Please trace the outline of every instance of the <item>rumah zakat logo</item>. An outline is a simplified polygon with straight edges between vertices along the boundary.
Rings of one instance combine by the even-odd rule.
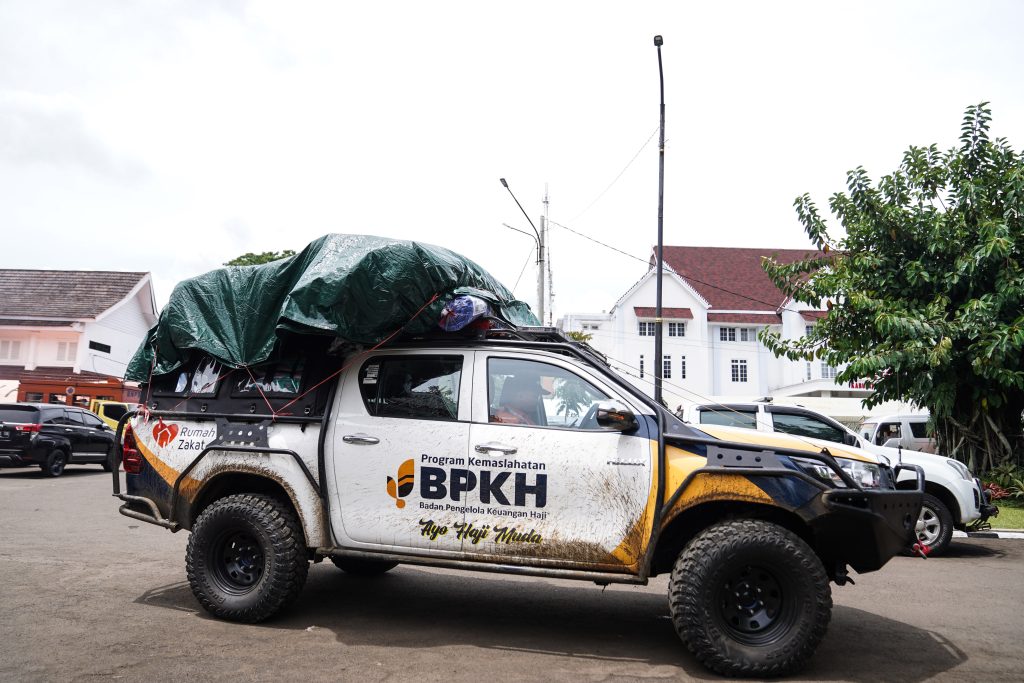
[[[161,420],[154,425],[152,431],[152,436],[160,447],[166,447],[178,436],[179,426],[173,423],[165,423]]]
[[[406,503],[404,499],[412,492],[415,482],[415,466],[413,458],[402,463],[399,467],[397,473],[397,479],[388,476],[387,481],[386,488],[388,495],[395,499],[395,503],[398,508],[404,508]]]

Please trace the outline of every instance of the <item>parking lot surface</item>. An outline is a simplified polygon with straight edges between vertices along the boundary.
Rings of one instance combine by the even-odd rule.
[[[343,574],[328,561],[313,566],[300,600],[278,618],[256,626],[215,621],[199,608],[185,581],[184,558],[187,532],[174,533],[121,516],[110,493],[110,476],[97,466],[71,466],[60,479],[45,479],[37,470],[0,470],[0,681],[142,681],[230,679],[234,681],[384,681],[715,680],[679,643],[668,617],[665,575],[645,587],[599,587],[587,583],[402,566],[377,579],[359,579]],[[836,606],[828,634],[808,668],[794,680],[861,681],[1024,680],[1021,653],[1024,649],[1024,540],[956,538],[948,557],[925,560],[899,556],[877,573],[854,577],[858,585],[832,588]]]

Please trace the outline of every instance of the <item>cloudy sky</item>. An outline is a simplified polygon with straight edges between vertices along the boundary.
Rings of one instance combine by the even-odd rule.
[[[645,260],[656,238],[658,75],[653,36],[662,33],[667,115],[665,238],[667,244],[796,248],[809,245],[791,209],[794,197],[808,191],[822,204],[844,185],[846,171],[861,164],[875,177],[894,169],[908,144],[954,145],[965,106],[991,100],[994,132],[1024,146],[1023,2],[845,2],[434,2],[343,3],[331,2],[0,0],[0,268],[151,270],[161,304],[175,283],[248,251],[297,249],[326,232],[363,233],[420,240],[450,247],[474,259],[532,304],[535,288],[530,239],[501,225],[530,228],[498,179],[503,176],[536,223],[548,191],[556,314],[606,310],[646,269],[641,261],[587,241],[562,225]]]

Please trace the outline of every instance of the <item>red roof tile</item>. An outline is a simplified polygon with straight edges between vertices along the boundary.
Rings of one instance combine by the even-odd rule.
[[[692,311],[688,308],[676,308],[662,307],[662,317],[665,319],[693,319]],[[637,317],[642,318],[655,318],[656,307],[634,307],[634,312]]]
[[[824,253],[810,249],[778,249],[664,246],[664,261],[684,279],[710,304],[712,309],[736,310],[775,311],[784,303],[786,297],[772,282],[761,267],[761,257],[771,256],[781,263],[790,263],[809,257],[824,256]]]
[[[777,324],[781,323],[781,316],[774,313],[718,313],[708,312],[708,322],[741,323],[762,324],[766,325]]]
[[[803,310],[805,311],[800,311],[800,315],[806,320],[812,320],[816,321],[824,318],[828,315],[828,311],[810,310]]]

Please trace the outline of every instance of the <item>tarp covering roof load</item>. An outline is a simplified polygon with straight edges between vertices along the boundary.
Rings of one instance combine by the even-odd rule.
[[[517,326],[539,324],[527,304],[514,299],[510,291],[476,263],[450,250],[428,244],[364,235],[328,234],[316,240],[292,257],[259,265],[221,268],[178,283],[158,320],[130,362],[124,378],[139,381],[175,370],[197,352],[211,356],[231,367],[253,366],[271,357],[282,331],[314,335],[332,335],[354,344],[374,345],[404,326],[407,333],[418,334],[435,328],[444,303],[453,295],[470,294],[486,300],[500,319]],[[435,295],[439,297],[424,309]]]

